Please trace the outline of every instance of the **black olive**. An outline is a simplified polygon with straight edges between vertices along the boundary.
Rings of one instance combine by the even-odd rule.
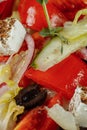
[[[42,91],[35,95],[36,96],[27,102],[23,102],[23,106],[25,106],[25,108],[32,108],[37,106],[42,105],[45,100],[47,95],[47,91],[45,90]]]
[[[87,128],[80,127],[80,130],[87,130]]]
[[[47,91],[46,90],[41,88],[39,85],[35,84],[32,85],[22,89],[19,93],[15,98],[17,105],[20,105],[25,107],[25,109],[30,109],[39,105],[42,105],[45,100],[47,96]]]
[[[82,59],[82,61],[86,63],[87,65],[87,60]]]
[[[39,85],[35,84],[32,84],[32,85],[22,89],[15,98],[16,102],[18,105],[22,105],[22,103],[28,101],[26,100],[31,100],[35,94],[33,93],[38,93],[40,90]]]

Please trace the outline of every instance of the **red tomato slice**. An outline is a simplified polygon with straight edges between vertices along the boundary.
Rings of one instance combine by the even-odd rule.
[[[44,45],[46,42],[47,38],[42,37],[39,33],[40,32],[36,32],[32,34],[32,36],[35,42],[35,48],[39,50],[41,50]]]
[[[35,0],[27,1],[29,0],[20,0],[19,6],[18,11],[19,9],[19,13],[22,23],[24,24],[30,28],[34,30],[37,30],[38,31],[42,29],[43,28],[47,27],[46,17],[45,17],[43,9],[41,5]],[[49,15],[51,20],[52,26],[58,26],[63,25],[63,23],[67,20],[65,16],[57,9],[59,8],[57,8],[52,4],[48,2],[47,7]]]
[[[6,62],[8,60],[9,56],[0,56],[0,62]]]
[[[87,86],[87,66],[83,61],[82,63],[81,59],[74,55],[70,55],[70,56],[58,64],[55,65],[46,71],[44,72],[37,70],[33,69],[35,68],[30,68],[30,69],[26,71],[25,75],[29,78],[42,85],[43,85],[43,86],[56,91],[59,92],[59,91],[63,93],[67,98],[71,98],[77,85],[80,85]]]
[[[44,106],[39,107],[35,108],[30,111],[25,115],[21,118],[21,120],[17,125],[14,130],[35,130],[33,129],[40,130],[56,130],[60,127],[49,117],[48,118],[47,112]],[[63,99],[61,93],[57,94],[50,99],[45,105],[50,108],[57,103],[60,104],[62,104]]]
[[[2,2],[0,2],[0,19],[5,19],[7,17],[11,16],[13,7],[15,0],[6,0]]]
[[[6,1],[4,1],[0,3],[0,18],[1,16],[1,15],[3,12],[6,6]]]
[[[44,107],[38,107],[34,109],[27,113],[24,117],[19,123],[14,130],[56,130],[58,126],[52,119],[47,116],[47,113]]]
[[[26,42],[27,41],[24,41],[19,51],[19,52],[24,51],[28,49]]]
[[[53,3],[65,16],[70,20],[73,20],[77,11],[83,8],[87,8],[87,0],[48,0],[51,2],[49,3]]]
[[[29,86],[32,82],[32,80],[27,78],[24,74],[20,81],[18,85],[21,87],[25,87]]]
[[[50,109],[53,105],[58,104],[62,105],[63,103],[63,95],[60,93],[56,93],[58,94],[54,94],[56,95],[54,96],[48,101],[47,105]]]

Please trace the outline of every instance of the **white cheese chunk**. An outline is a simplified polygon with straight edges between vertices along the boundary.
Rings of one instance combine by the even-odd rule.
[[[55,122],[65,130],[79,130],[79,128],[76,124],[75,119],[72,113],[68,111],[66,111],[63,107],[58,104],[55,104],[53,107],[49,108],[47,108],[48,114]]]
[[[9,55],[17,53],[22,45],[23,42],[25,37],[26,32],[24,27],[23,26],[18,20],[13,18],[11,18],[4,20],[0,20],[0,55]]]
[[[77,122],[79,126],[86,127],[87,127],[87,103],[86,105],[87,101],[87,88],[85,88],[77,87],[75,91],[75,93],[72,98],[69,105],[69,111],[71,111],[75,117],[76,121]]]

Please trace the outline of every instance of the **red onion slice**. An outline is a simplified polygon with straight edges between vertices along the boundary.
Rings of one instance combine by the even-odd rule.
[[[18,83],[19,83],[19,82],[21,79],[24,73],[31,62],[34,52],[35,46],[33,38],[29,35],[27,34],[25,38],[26,43],[28,48],[26,51],[22,51],[18,54],[17,54],[10,59],[9,63],[11,66],[12,71],[12,75],[11,80],[13,80]]]
[[[33,39],[30,35],[26,35],[25,40],[27,44],[28,48],[28,55],[26,61],[28,58],[30,64],[31,61],[34,53],[35,48],[35,44]]]

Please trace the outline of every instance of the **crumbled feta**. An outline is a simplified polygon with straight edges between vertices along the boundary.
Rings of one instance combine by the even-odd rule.
[[[87,88],[85,87],[86,88],[77,87],[73,96],[70,102],[69,107],[69,111],[71,111],[75,117],[76,120],[79,126],[86,127],[87,127]]]
[[[55,104],[53,107],[49,108],[47,108],[48,114],[55,122],[65,130],[79,130],[79,128],[76,124],[75,119],[72,113],[68,111],[66,111],[63,107],[58,104]]]
[[[26,32],[24,27],[23,26],[17,19],[13,18],[11,18],[4,20],[0,20],[0,55],[9,55],[17,53],[22,45],[23,42],[25,37]]]

